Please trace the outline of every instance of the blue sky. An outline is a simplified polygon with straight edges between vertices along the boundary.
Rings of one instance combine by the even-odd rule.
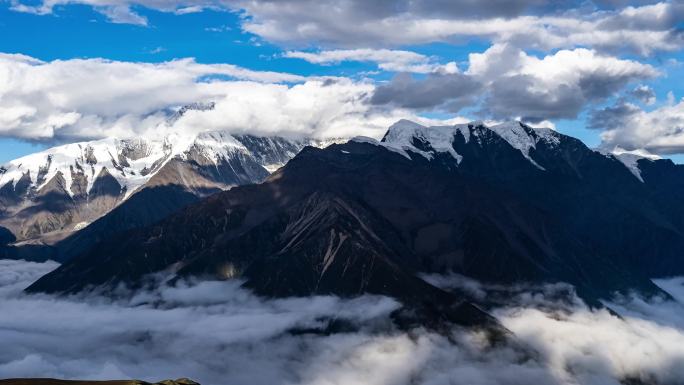
[[[643,149],[683,162],[684,147],[679,125],[684,121],[684,113],[680,113],[679,100],[684,94],[684,73],[679,2],[626,4],[609,8],[601,2],[576,4],[567,8],[527,6],[524,0],[505,2],[511,6],[500,14],[469,4],[468,14],[437,12],[444,2],[397,10],[402,2],[386,9],[365,9],[362,3],[330,8],[336,19],[327,19],[326,9],[297,0],[270,3],[257,1],[245,6],[239,1],[140,2],[120,0],[107,0],[95,6],[88,0],[46,7],[44,2],[0,1],[0,53],[25,55],[42,62],[30,65],[29,72],[67,62],[68,73],[93,70],[81,69],[76,59],[104,59],[119,62],[163,64],[187,57],[200,64],[228,64],[253,71],[268,71],[302,76],[302,80],[277,80],[267,82],[294,89],[298,83],[308,84],[309,79],[325,77],[343,78],[354,84],[368,101],[369,110],[355,112],[360,116],[374,114],[379,122],[401,116],[447,119],[528,119],[532,124],[552,125],[561,132],[578,137],[591,147]],[[134,115],[141,120],[181,101],[155,104],[149,111],[102,110],[79,100],[79,86],[54,90],[62,85],[57,77],[35,87],[34,93],[46,92],[38,99],[50,101],[33,104],[26,90],[0,87],[0,126],[0,163],[63,142],[100,138],[116,134],[139,134],[134,127],[121,131],[120,117]],[[516,35],[505,27],[483,35],[458,30],[458,23],[466,20],[488,26],[517,22],[527,17],[539,18],[539,27]],[[469,55],[495,51],[494,46],[506,46],[509,58],[494,57],[485,59],[487,69],[524,55],[523,64],[478,76]],[[395,69],[393,60],[403,51],[424,56],[416,63],[428,65],[431,70]],[[606,38],[585,41],[577,31],[586,20],[606,29]],[[555,34],[543,18],[551,15],[579,23],[572,30]],[[320,127],[322,121],[346,122],[342,117],[316,114],[317,123],[295,120],[298,127],[284,127],[287,132],[304,127]],[[283,57],[291,50],[317,55],[318,60]],[[637,99],[632,92],[638,86],[649,90],[656,99]],[[143,101],[160,95],[135,89],[130,92]],[[438,20],[454,32],[435,33],[430,25]],[[250,80],[229,74],[224,83]],[[356,49],[377,53],[372,59],[360,56]],[[323,52],[337,52],[337,59],[324,61]],[[26,71],[26,83],[41,78]],[[402,30],[410,25],[426,25],[425,29]],[[113,87],[95,80],[91,87]],[[637,22],[625,16],[641,12]],[[567,71],[556,74],[556,67],[567,65]],[[15,59],[10,59],[6,66],[20,66]],[[381,98],[377,95],[381,87],[389,97]],[[375,29],[375,25],[387,25],[387,31]],[[580,55],[580,50],[590,50],[592,56]],[[196,83],[212,79],[197,76]],[[2,119],[3,103],[9,113]],[[616,38],[611,32],[617,30],[623,34]],[[117,97],[127,99],[125,89]],[[344,17],[350,18],[345,32]],[[69,114],[80,116],[74,123]],[[381,63],[393,62],[385,69]],[[292,121],[291,116],[277,121]],[[508,70],[506,78],[497,78]]]

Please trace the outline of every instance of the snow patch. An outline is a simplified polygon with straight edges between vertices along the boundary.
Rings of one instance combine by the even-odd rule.
[[[651,153],[644,149],[626,150],[620,147],[615,147],[609,154],[621,162],[642,184],[644,181],[641,175],[641,170],[639,169],[638,162],[641,159],[654,160],[661,159],[661,157]]]
[[[536,145],[543,140],[549,144],[556,145],[560,144],[560,138],[557,132],[548,128],[538,128],[534,129],[523,124],[517,121],[511,121],[489,127],[489,128],[512,146],[520,151],[526,159],[541,170],[546,170],[531,158],[530,153],[531,149],[536,149]]]
[[[362,143],[367,143],[375,145],[377,145],[380,143],[377,139],[369,137],[363,136],[355,136],[357,137],[353,137],[350,141],[352,141]]]
[[[73,230],[74,231],[78,231],[88,226],[89,224],[89,222],[85,221],[81,222],[80,222],[74,225]]]
[[[273,173],[285,165],[282,163],[274,163],[276,164],[271,164],[263,165],[263,166],[268,172],[272,174]]]

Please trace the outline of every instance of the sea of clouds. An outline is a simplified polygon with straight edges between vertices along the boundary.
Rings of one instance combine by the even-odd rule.
[[[639,384],[684,384],[684,306],[684,277],[656,281],[681,303],[657,299],[647,300],[634,296],[620,298],[608,306],[620,315],[605,310],[591,310],[573,295],[559,302],[559,293],[570,290],[565,284],[525,290],[517,288],[506,303],[491,311],[514,335],[510,343],[491,345],[482,333],[455,328],[448,337],[418,328],[409,332],[394,329],[388,315],[401,305],[391,299],[371,295],[349,300],[328,297],[270,300],[261,299],[240,288],[240,282],[215,282],[183,283],[172,287],[163,285],[114,300],[95,295],[60,298],[43,295],[24,295],[22,290],[43,274],[55,268],[58,264],[0,260],[0,377],[48,377],[88,379],[133,378],[156,381],[167,378],[189,377],[205,385],[220,384],[525,384]],[[457,277],[428,277],[432,282],[444,287],[456,286],[470,290],[474,296],[486,296],[492,288]],[[329,319],[343,319],[360,326],[331,334],[306,332],[323,329]]]

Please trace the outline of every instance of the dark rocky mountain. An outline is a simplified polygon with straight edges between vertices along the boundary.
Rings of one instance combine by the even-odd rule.
[[[651,199],[659,204],[665,212],[670,213],[676,227],[680,229],[684,228],[684,205],[681,203],[684,196],[684,165],[678,165],[667,159],[652,160],[650,159],[639,159],[638,166],[646,188],[648,189]]]
[[[649,294],[663,294],[649,278],[684,273],[682,215],[676,200],[682,168],[667,162],[638,161],[642,179],[616,157],[591,150],[580,141],[547,129],[534,129],[516,122],[489,127],[477,122],[450,127],[425,127],[403,120],[391,127],[381,142],[361,137],[323,149],[308,147],[261,184],[237,187],[211,196],[155,224],[104,239],[28,287],[29,292],[65,293],[124,283],[136,288],[149,273],[163,272],[173,277],[199,277],[211,279],[243,278],[246,286],[265,296],[332,294],[347,296],[371,293],[393,296],[425,312],[469,325],[486,322],[490,319],[462,293],[445,293],[417,277],[419,272],[438,273],[454,272],[490,283],[547,282],[565,281],[573,284],[584,299],[593,304],[617,291],[637,290]]]
[[[0,227],[0,246],[4,246],[15,241],[16,239],[14,235],[7,229],[3,227]]]

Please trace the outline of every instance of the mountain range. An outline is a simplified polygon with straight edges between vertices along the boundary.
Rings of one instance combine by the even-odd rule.
[[[391,126],[381,141],[360,137],[322,149],[308,146],[259,184],[247,184],[207,196],[152,224],[143,224],[124,232],[111,232],[85,247],[75,247],[65,263],[30,286],[28,292],[71,293],[96,287],[103,289],[122,284],[139,288],[150,273],[162,273],[172,280],[188,276],[203,279],[243,279],[244,285],[261,295],[275,297],[327,294],[351,296],[367,293],[394,296],[424,319],[445,318],[464,325],[481,325],[492,320],[482,309],[488,305],[462,291],[444,291],[421,279],[422,273],[455,273],[493,284],[569,282],[583,299],[594,306],[617,292],[637,291],[647,295],[668,295],[653,284],[650,278],[684,274],[684,210],[679,199],[684,191],[684,167],[667,160],[607,154],[592,150],[578,140],[549,129],[535,129],[517,121],[489,126],[481,122],[429,128],[406,120]],[[115,209],[100,219],[104,223],[117,213]]]
[[[325,146],[333,142],[307,138],[291,139],[275,136],[231,135],[226,132],[207,132],[197,135],[172,134],[159,139],[140,138],[131,140],[108,139],[63,145],[14,160],[0,167],[0,245],[13,244],[0,249],[5,257],[65,260],[73,253],[88,247],[102,237],[124,230],[153,223],[188,204],[216,192],[240,185],[260,182],[295,155],[306,145]],[[173,124],[179,116],[192,109],[206,109],[212,106],[192,105],[181,109],[169,118],[168,124]]]

